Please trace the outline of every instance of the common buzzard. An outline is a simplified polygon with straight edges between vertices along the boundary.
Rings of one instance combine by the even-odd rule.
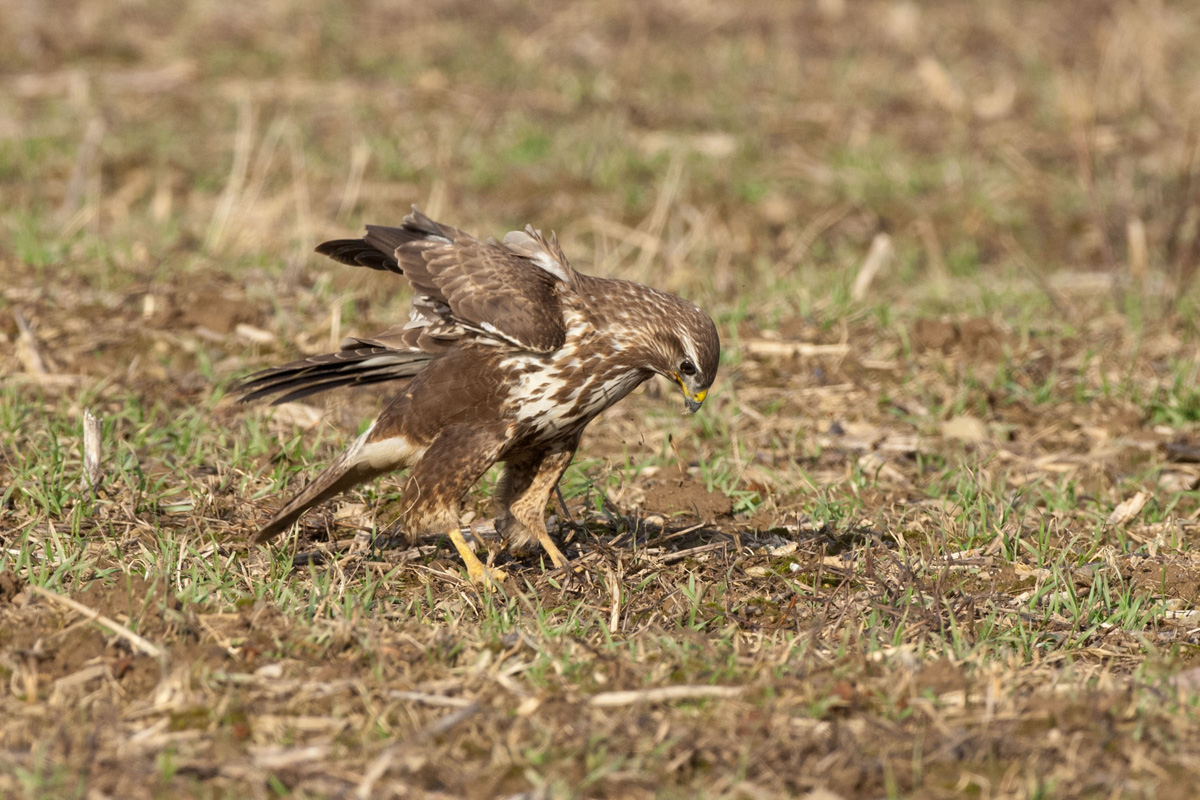
[[[482,242],[463,232],[431,220],[414,208],[399,227],[368,226],[365,238],[328,241],[316,249],[339,262],[405,275],[414,290],[407,323],[370,338],[347,338],[338,352],[312,357],[251,375],[241,386],[244,402],[277,394],[276,404],[333,388],[382,382],[397,382],[399,390],[364,434],[291,499],[254,536],[262,543],[287,530],[308,509],[358,484],[394,470],[410,469],[402,494],[405,509],[399,523],[411,541],[424,534],[449,533],[475,583],[491,584],[491,576],[463,539],[459,526],[459,506],[468,491],[494,462],[505,465],[495,493],[497,531],[515,551],[539,542],[557,568],[568,562],[547,532],[544,517],[549,497],[572,458],[587,423],[653,375],[663,375],[680,386],[688,412],[699,409],[717,373],[720,347],[713,320],[693,303],[634,282],[583,275],[571,267],[553,235],[548,239],[531,227]]]

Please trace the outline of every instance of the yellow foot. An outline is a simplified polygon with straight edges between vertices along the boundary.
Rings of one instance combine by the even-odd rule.
[[[476,559],[474,565],[467,564],[468,576],[472,583],[488,591],[495,590],[501,582],[507,580],[508,574],[504,571],[495,567],[489,569]]]
[[[488,569],[478,558],[462,536],[461,530],[457,527],[452,527],[448,533],[449,537],[463,560],[471,582],[488,590],[492,590],[496,588],[499,581],[506,580],[508,576],[505,572],[497,568]]]
[[[564,569],[569,575],[571,571],[569,568],[570,562],[552,540],[546,532],[542,531],[537,536],[538,540],[547,554],[556,569]]]

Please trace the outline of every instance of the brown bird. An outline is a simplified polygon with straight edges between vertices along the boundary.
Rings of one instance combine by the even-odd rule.
[[[714,321],[695,304],[634,282],[583,275],[571,267],[553,235],[548,239],[530,227],[484,243],[457,229],[433,221],[414,208],[399,227],[368,226],[365,238],[327,241],[316,250],[340,262],[405,275],[414,290],[407,323],[372,338],[347,338],[338,352],[316,356],[251,375],[241,386],[244,402],[278,394],[277,404],[336,387],[395,381],[401,387],[366,432],[288,502],[258,531],[253,540],[263,543],[290,528],[306,510],[358,484],[394,470],[411,469],[402,490],[401,527],[411,541],[424,534],[448,534],[465,561],[471,581],[490,585],[492,578],[464,540],[459,529],[459,507],[467,492],[495,462],[505,463],[495,494],[496,528],[515,552],[539,542],[557,568],[568,563],[547,532],[544,516],[549,498],[577,449],[582,432],[591,420],[656,373],[680,385],[689,413],[701,407],[718,369],[720,346]]]

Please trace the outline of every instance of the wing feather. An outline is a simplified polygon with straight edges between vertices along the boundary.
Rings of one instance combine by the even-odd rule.
[[[565,342],[566,327],[559,293],[573,290],[575,275],[554,239],[547,240],[531,228],[506,235],[504,242],[482,242],[460,230],[434,221],[414,208],[400,227],[367,225],[368,233],[360,240],[334,240],[320,245],[316,250],[346,264],[396,272],[406,276],[415,290],[414,308],[420,307],[420,325],[438,321],[538,353],[554,352]]]
[[[241,402],[249,402],[275,395],[272,405],[295,401],[316,393],[343,386],[363,385],[409,379],[418,374],[435,355],[413,348],[400,349],[365,340],[348,340],[338,352],[318,355],[252,374],[238,384],[235,391],[242,393]]]

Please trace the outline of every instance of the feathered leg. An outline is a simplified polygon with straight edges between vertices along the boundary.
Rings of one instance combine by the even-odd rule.
[[[452,426],[443,430],[414,465],[402,492],[406,509],[402,517],[403,527],[415,537],[424,533],[447,534],[462,558],[471,581],[490,589],[507,576],[498,569],[487,569],[466,542],[459,527],[459,511],[463,497],[497,459],[505,443],[505,427],[497,426],[482,429],[463,426]]]
[[[535,541],[540,544],[556,567],[565,567],[569,562],[551,538],[545,524],[546,507],[550,496],[574,456],[575,448],[573,442],[569,449],[556,451],[526,459],[515,459],[507,463],[497,493],[497,532],[508,537],[510,549],[519,552]]]

